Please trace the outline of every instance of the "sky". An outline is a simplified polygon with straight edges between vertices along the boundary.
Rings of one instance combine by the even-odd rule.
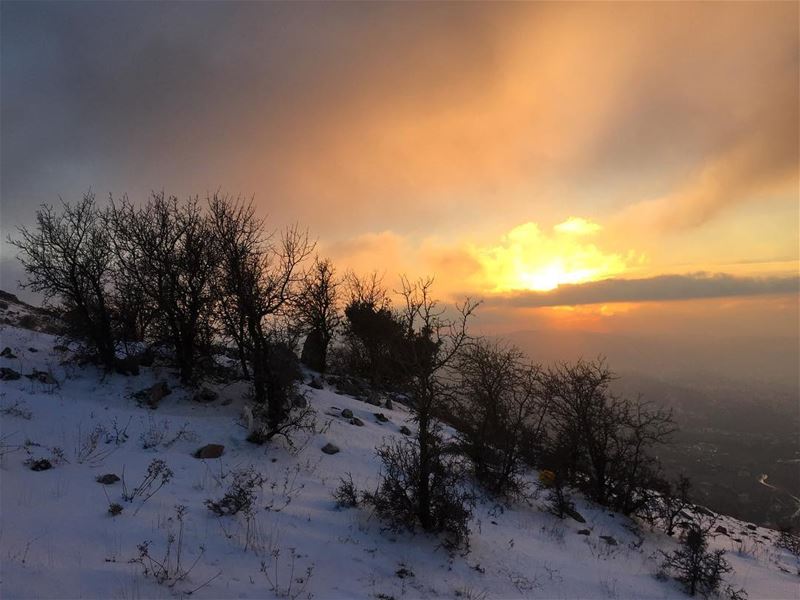
[[[37,205],[77,199],[90,188],[100,198],[125,194],[139,202],[155,189],[182,197],[220,192],[251,199],[275,229],[295,222],[305,226],[340,272],[378,270],[391,288],[400,273],[434,276],[441,299],[481,298],[480,328],[499,333],[541,329],[655,335],[798,337],[800,33],[797,2],[619,3],[248,3],[3,2],[0,6],[0,214],[3,239],[32,220]],[[0,287],[14,290],[21,274],[8,244],[3,244]]]

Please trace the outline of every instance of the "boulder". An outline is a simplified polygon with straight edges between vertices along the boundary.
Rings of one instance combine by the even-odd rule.
[[[331,443],[327,443],[326,445],[321,448],[322,452],[326,454],[331,455],[338,453],[340,450],[337,446]]]
[[[7,381],[15,380],[20,379],[21,375],[16,371],[10,368],[4,367],[0,367],[0,380]]]
[[[348,409],[343,409],[341,412],[341,416],[346,419],[352,419],[354,416],[352,410]]]
[[[135,356],[128,356],[124,358],[119,358],[114,361],[114,364],[116,372],[123,375],[129,375],[138,376],[140,372],[138,360]]]
[[[325,343],[322,335],[318,330],[314,329],[308,333],[302,348],[301,357],[301,362],[312,370],[322,372],[325,368]]]
[[[725,527],[721,525],[716,527],[715,532],[724,535],[728,535],[728,531],[726,527]]]
[[[32,380],[37,381],[46,385],[55,385],[58,383],[55,379],[50,373],[43,371],[39,371],[34,369],[32,373],[25,376]]]
[[[581,529],[577,531],[577,534],[580,535],[589,536],[591,532],[590,531],[589,529]]]
[[[393,403],[391,399],[387,397],[385,401],[385,408],[389,410],[393,410]]]
[[[201,403],[209,403],[215,401],[218,397],[218,393],[210,388],[204,386],[193,394],[193,401]]]
[[[564,509],[564,513],[566,514],[574,520],[579,523],[586,523],[585,519],[579,512],[572,508],[568,507]]]
[[[146,388],[135,393],[134,397],[141,402],[146,404],[153,409],[157,408],[160,402],[163,398],[171,393],[171,390],[165,381],[161,381],[148,388]]]
[[[374,413],[374,417],[375,416],[377,421],[382,423],[386,423],[390,421],[389,420],[383,413]]]
[[[612,536],[607,535],[598,536],[601,537],[599,538],[605,541],[608,545],[614,546],[618,545],[618,543],[616,539]]]
[[[110,473],[106,473],[108,474],[101,475],[96,478],[96,481],[104,485],[111,485],[121,480],[116,474]]]
[[[143,367],[150,367],[154,364],[155,358],[155,354],[151,348],[148,348],[136,355],[136,360],[139,365]]]
[[[40,460],[35,460],[30,463],[30,469],[33,471],[42,471],[51,469],[52,465],[50,461],[46,459],[38,459]]]
[[[298,408],[303,409],[308,407],[308,400],[304,395],[298,394],[293,397],[292,402],[292,408]]]
[[[311,378],[308,384],[310,388],[321,390],[324,388],[322,381],[317,377],[311,377]]]
[[[0,357],[12,359],[17,357],[16,356],[12,351],[10,347],[5,347],[0,353]]]
[[[402,426],[401,426],[399,430],[401,434],[406,435],[410,435],[412,434],[411,430],[406,426],[404,425]]]
[[[351,424],[357,426],[364,426],[364,425],[363,421],[356,417],[353,417],[350,421]]]
[[[211,443],[213,444],[208,444],[200,448],[194,453],[194,457],[200,459],[213,459],[220,458],[224,452],[224,445]]]
[[[380,396],[375,393],[371,393],[366,397],[365,402],[367,403],[374,406],[381,406]]]
[[[28,350],[29,352],[36,353],[38,352],[38,349],[34,347],[29,347]]]

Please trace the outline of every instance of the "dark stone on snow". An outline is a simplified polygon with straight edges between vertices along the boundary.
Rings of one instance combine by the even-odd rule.
[[[16,356],[12,351],[10,347],[5,347],[0,353],[0,357],[2,357],[11,359],[16,358]]]
[[[306,397],[302,394],[298,394],[293,397],[292,402],[292,408],[299,408],[303,409],[308,407],[308,401]]]
[[[715,529],[715,532],[724,535],[728,535],[728,531],[726,527],[725,527],[721,525]]]
[[[20,379],[21,375],[16,371],[10,368],[2,367],[0,370],[0,380],[10,381]]]
[[[38,349],[33,347],[29,347],[28,350],[29,351],[33,353],[37,353],[38,351]]]
[[[323,389],[323,384],[321,380],[320,379],[316,377],[312,377],[309,383],[308,382],[309,387],[320,390]]]
[[[357,426],[364,426],[364,425],[363,421],[356,417],[353,417],[350,421],[351,424]]]
[[[374,413],[374,417],[375,416],[377,421],[382,423],[386,423],[390,421],[389,420],[383,413]]]
[[[385,408],[389,410],[393,410],[393,404],[391,398],[389,398],[387,397],[385,401]]]
[[[757,530],[757,526],[753,524],[748,523],[746,526],[749,530],[753,531]]]
[[[341,416],[344,418],[348,419],[352,419],[354,415],[353,414],[352,410],[348,409],[343,409],[341,412]]]
[[[30,465],[30,469],[33,471],[42,471],[51,469],[52,465],[49,460],[45,459],[34,460]]]
[[[404,566],[399,569],[396,572],[397,577],[401,578],[402,579],[408,577],[414,577],[414,572]]]
[[[218,393],[215,391],[207,387],[203,387],[193,395],[193,401],[201,403],[209,403],[215,401],[218,397]]]
[[[370,393],[365,400],[365,402],[371,405],[376,406],[381,406],[381,403],[379,395],[374,393]]]
[[[48,385],[55,385],[58,383],[55,379],[51,374],[44,371],[39,371],[34,369],[32,373],[25,376],[32,380]]]
[[[320,372],[324,371],[325,365],[325,347],[322,334],[316,330],[312,330],[307,336],[303,346],[300,359],[302,363],[311,369]]]
[[[127,357],[115,360],[115,369],[117,373],[124,375],[130,375],[137,376],[140,372],[138,359],[134,356],[127,356]]]
[[[584,517],[580,513],[573,509],[566,507],[563,512],[574,520],[579,523],[585,523],[586,521]]]
[[[579,535],[589,536],[591,532],[590,531],[589,529],[580,529],[582,530],[578,530],[577,533]]]
[[[326,445],[321,448],[322,452],[326,454],[331,455],[338,453],[340,450],[338,447],[331,443],[327,443]]]
[[[171,390],[165,381],[161,381],[148,388],[139,391],[134,394],[135,398],[152,409],[156,409],[163,398],[171,393]]]
[[[603,536],[599,536],[600,538],[601,539],[605,541],[608,545],[614,546],[618,545],[618,543],[616,539],[612,536],[605,535]]]
[[[154,363],[155,359],[155,355],[152,349],[149,348],[136,355],[136,359],[139,365],[143,367],[151,367]]]
[[[411,435],[412,432],[411,431],[407,426],[404,425],[400,427],[399,431],[404,435]]]
[[[109,473],[96,477],[96,481],[104,485],[109,485],[120,481],[120,478],[116,474],[110,473]]]
[[[215,459],[221,457],[224,451],[224,445],[218,444],[208,444],[199,449],[194,453],[194,457],[200,459]]]

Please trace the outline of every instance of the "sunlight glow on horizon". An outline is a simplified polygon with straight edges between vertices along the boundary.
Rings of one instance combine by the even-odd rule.
[[[571,217],[565,221],[554,226],[551,233],[544,233],[536,223],[530,222],[517,226],[504,236],[499,245],[486,248],[474,248],[473,252],[481,265],[489,285],[495,293],[526,290],[539,291],[550,291],[563,284],[576,284],[603,279],[621,274],[627,270],[634,257],[632,251],[626,256],[602,251],[598,246],[579,238],[601,231],[601,225],[579,217]]]

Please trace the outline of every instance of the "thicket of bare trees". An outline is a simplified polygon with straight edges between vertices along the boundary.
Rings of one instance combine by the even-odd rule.
[[[121,342],[138,341],[168,348],[183,384],[196,385],[209,369],[215,343],[228,340],[235,345],[244,377],[252,380],[255,402],[264,419],[264,440],[285,432],[298,422],[290,415],[292,383],[299,373],[285,324],[292,303],[299,310],[300,289],[305,280],[300,268],[314,250],[306,232],[294,226],[278,233],[267,231],[250,204],[216,194],[205,203],[194,197],[184,201],[157,192],[141,206],[123,198],[100,209],[91,193],[75,204],[63,203],[60,212],[46,205],[37,212],[37,229],[21,228],[19,238],[12,241],[29,276],[28,285],[59,305],[74,337],[84,341],[94,358],[109,370],[120,366]]]
[[[540,381],[540,367],[530,363],[518,348],[487,340],[476,340],[465,347],[458,357],[457,371],[458,391],[454,396],[453,409],[449,420],[456,426],[459,449],[473,462],[475,476],[490,493],[504,497],[524,496],[529,486],[523,476],[536,457],[547,409]]]
[[[556,464],[555,470],[560,471],[586,493],[588,497],[599,504],[612,507],[626,514],[633,513],[648,501],[647,491],[657,480],[657,463],[652,453],[653,447],[666,442],[675,429],[670,412],[659,409],[639,399],[634,400],[614,394],[609,387],[615,376],[602,359],[558,365],[548,370],[541,379],[547,409],[546,430],[549,439],[544,442]]]
[[[183,383],[194,383],[203,368],[204,358],[209,356],[214,334],[213,279],[217,258],[216,240],[212,233],[211,224],[196,197],[182,203],[176,198],[158,192],[143,207],[136,206],[125,197],[118,203],[112,202],[110,207],[102,216],[110,235],[114,256],[115,279],[121,286],[121,293],[135,293],[141,302],[139,316],[129,315],[146,339],[167,344],[174,349],[176,363]]]
[[[669,414],[639,399],[619,397],[610,390],[614,375],[603,360],[575,362],[544,369],[530,362],[519,349],[470,335],[469,326],[478,303],[468,300],[447,310],[433,295],[433,279],[401,280],[396,307],[378,275],[337,277],[333,263],[322,257],[311,259],[315,246],[298,226],[270,232],[250,203],[218,194],[203,202],[196,198],[183,201],[159,193],[140,206],[124,198],[100,209],[90,193],[77,203],[39,209],[35,229],[22,229],[15,243],[32,287],[59,303],[75,337],[81,338],[102,366],[118,369],[121,342],[135,341],[166,348],[184,384],[197,385],[210,368],[215,348],[234,353],[243,378],[251,382],[258,427],[250,435],[260,443],[308,424],[312,409],[295,402],[294,385],[300,374],[295,347],[304,336],[302,360],[315,371],[336,370],[369,383],[373,391],[391,391],[405,399],[416,425],[416,435],[377,450],[384,467],[379,487],[362,496],[393,524],[449,533],[454,544],[465,541],[472,497],[464,481],[471,475],[488,493],[506,500],[525,497],[531,485],[527,470],[536,466],[550,474],[549,485],[560,515],[570,514],[569,489],[581,489],[594,502],[630,514],[658,511],[669,532],[688,499],[686,483],[673,492],[663,487],[653,449],[666,441],[674,428]],[[454,427],[455,435],[445,435],[444,422]]]

